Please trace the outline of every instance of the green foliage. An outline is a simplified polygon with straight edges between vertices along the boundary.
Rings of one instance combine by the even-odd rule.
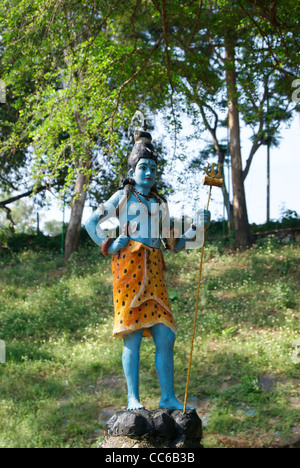
[[[197,126],[203,118],[193,105],[203,106],[208,113],[205,118],[213,129],[214,112],[226,109],[225,64],[223,54],[224,41],[229,34],[238,49],[237,72],[239,83],[239,105],[246,121],[256,129],[257,144],[264,144],[267,138],[275,138],[279,123],[291,117],[288,108],[284,110],[287,94],[290,100],[291,79],[279,79],[283,67],[289,68],[289,74],[296,74],[294,59],[280,67],[278,63],[282,60],[282,43],[295,55],[298,37],[294,25],[289,22],[282,5],[276,12],[282,29],[268,23],[265,11],[256,5],[238,1],[202,2],[199,11],[199,2],[195,0],[186,4],[179,0],[165,6],[165,15],[155,3],[119,1],[116,9],[105,2],[96,2],[92,7],[81,1],[74,5],[65,0],[58,2],[19,0],[15,3],[5,0],[1,2],[0,15],[3,25],[1,75],[7,86],[9,106],[1,109],[14,112],[14,118],[3,117],[7,130],[0,150],[10,156],[26,150],[30,143],[34,151],[33,169],[37,185],[43,178],[48,181],[61,180],[65,186],[72,186],[78,165],[89,177],[96,172],[91,162],[97,153],[107,162],[115,160],[112,155],[120,143],[120,129],[126,129],[137,106],[147,110],[167,109],[167,117],[177,135],[180,125],[180,116],[183,109],[192,115]],[[266,112],[266,85],[270,96],[269,113],[263,116]],[[165,42],[158,39],[166,26],[168,49]],[[22,154],[21,165],[27,164],[29,156]],[[260,125],[262,116],[265,126]],[[21,169],[13,164],[10,168]],[[268,46],[263,47],[262,38]],[[267,136],[266,123],[269,127]]]
[[[26,149],[29,143],[34,156],[31,169],[37,188],[42,182],[63,185],[62,191],[70,198],[77,173],[82,172],[90,179],[97,176],[100,166],[106,179],[107,174],[113,172],[113,180],[117,180],[114,164],[123,164],[126,153],[122,130],[127,129],[137,106],[144,107],[143,100],[148,102],[147,106],[159,108],[161,104],[156,97],[166,81],[163,67],[156,65],[155,73],[147,73],[147,77],[130,84],[133,71],[140,68],[151,50],[148,39],[142,35],[144,10],[137,11],[140,23],[135,32],[137,36],[132,38],[132,19],[128,2],[118,2],[118,10],[100,1],[91,8],[82,1],[74,5],[66,1],[61,2],[43,1],[38,3],[24,0],[13,3],[7,1],[1,2],[0,13],[3,23],[2,50],[3,78],[7,87],[8,97],[15,96],[12,106],[18,117],[12,122],[7,122],[9,130],[0,147],[1,151],[7,158],[17,150]],[[153,56],[159,63],[159,54]],[[119,159],[123,149],[123,162]],[[126,93],[121,92],[124,87]]]
[[[133,114],[138,107],[152,118],[152,111],[163,111],[175,149],[174,158],[189,162],[184,166],[199,173],[204,160],[217,154],[220,163],[229,155],[224,144],[218,140],[218,129],[227,125],[228,102],[226,74],[227,70],[236,70],[237,88],[235,99],[244,121],[253,129],[252,149],[242,178],[247,176],[253,156],[261,145],[278,143],[282,124],[290,121],[294,109],[291,97],[291,85],[298,72],[299,31],[297,15],[292,21],[281,1],[275,11],[270,4],[270,11],[259,2],[225,0],[214,2],[193,0],[187,3],[180,0],[169,2],[120,1],[116,3],[97,1],[91,5],[81,0],[74,4],[66,0],[57,1],[3,0],[0,6],[0,18],[3,30],[0,39],[0,76],[7,86],[7,103],[0,106],[1,134],[0,187],[17,190],[20,181],[38,186],[45,184],[59,191],[69,204],[74,193],[74,183],[79,173],[85,173],[86,185],[93,204],[111,195],[126,172],[126,155],[131,144],[126,135]],[[205,129],[211,133],[213,145],[191,161],[181,149],[178,140],[184,113],[190,117],[194,127],[193,137]],[[224,51],[228,44],[236,50],[235,63],[224,56]],[[299,7],[296,2],[291,3],[296,13]],[[186,177],[182,172],[178,180],[182,183]],[[164,167],[165,157],[160,151],[162,162]],[[161,183],[161,189],[172,190]]]
[[[262,225],[253,225],[252,227],[252,231],[254,232],[258,232],[269,231],[278,229],[295,228],[300,227],[300,217],[296,211],[292,210],[283,210],[282,214],[280,219],[276,220],[272,220]]]
[[[56,220],[51,220],[53,221],[49,221],[45,222],[43,231],[46,235],[53,236],[59,235],[62,231],[62,224],[61,222]]]
[[[3,249],[1,252],[6,258],[12,256],[17,253],[30,250],[38,253],[47,251],[60,252],[62,244],[62,233],[50,236],[49,235],[45,235],[41,232],[33,234],[29,234],[22,232],[13,234],[10,232],[4,232],[0,231],[0,235],[2,232],[2,239]],[[80,242],[81,248],[87,244],[90,243],[90,239],[85,228],[82,228],[80,234]],[[67,225],[65,225],[65,229],[67,229]]]
[[[53,237],[44,236],[42,233],[34,234],[30,235],[25,233],[19,233],[7,237],[4,252],[7,256],[8,255],[14,252],[21,252],[28,249],[37,251],[45,249],[46,250],[54,250],[59,251],[61,247],[61,235]]]

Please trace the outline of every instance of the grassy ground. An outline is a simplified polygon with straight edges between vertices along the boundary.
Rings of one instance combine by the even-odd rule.
[[[0,365],[0,447],[29,448],[62,447],[98,447],[107,418],[126,404],[126,388],[121,364],[122,340],[111,338],[113,314],[112,283],[109,260],[101,257],[98,249],[91,246],[74,255],[66,267],[59,254],[28,251],[0,258],[0,338],[6,342],[7,362]],[[300,439],[299,388],[299,361],[293,344],[299,337],[299,248],[295,246],[281,246],[269,239],[242,253],[226,251],[217,244],[207,244],[189,396],[189,402],[197,407],[204,426],[203,447],[241,447],[280,446]],[[166,273],[173,310],[177,325],[177,338],[175,352],[177,397],[183,399],[185,387],[200,256],[199,252],[187,251],[175,256],[165,254],[168,269]],[[154,349],[152,340],[143,340],[141,352],[141,399],[147,408],[156,409],[160,394],[154,364]]]

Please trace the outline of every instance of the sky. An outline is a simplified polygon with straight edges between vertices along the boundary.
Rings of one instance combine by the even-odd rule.
[[[297,114],[290,128],[282,132],[282,138],[279,148],[271,148],[270,153],[270,219],[279,219],[283,210],[293,210],[300,214],[300,114]],[[264,146],[255,156],[250,171],[245,184],[247,200],[249,221],[260,224],[266,221],[266,183],[267,151]]]
[[[275,220],[279,219],[284,211],[292,210],[300,214],[300,115],[298,112],[289,128],[282,129],[279,148],[271,148],[270,157],[271,164],[270,179],[270,218]],[[259,224],[266,223],[266,188],[267,166],[267,147],[260,148],[254,157],[249,173],[245,181],[245,188],[249,222]],[[186,180],[184,189],[187,195],[181,193],[179,184],[177,195],[169,199],[169,203],[171,215],[177,215],[179,206],[184,203],[186,214],[192,216],[195,209],[207,207],[208,188],[201,185],[202,175],[195,193],[194,183],[189,186],[192,181]],[[213,188],[210,206],[211,215],[213,220],[223,219],[224,211],[221,189]],[[41,226],[46,221],[53,220],[62,221],[63,213],[53,197],[53,204],[50,210],[41,210]],[[241,140],[242,146],[243,167],[245,167],[246,160],[250,150],[251,144],[248,140],[252,133],[242,128]],[[175,177],[181,170],[180,163],[176,163],[176,167],[168,171],[166,176],[168,180],[175,183]],[[191,141],[189,151],[193,152],[201,145],[205,146],[205,141],[209,141],[208,135],[203,135],[202,141]],[[87,205],[84,210],[83,219],[83,224],[92,213],[92,209]],[[163,130],[157,120],[157,127],[152,133],[155,145],[155,136]],[[65,219],[67,223],[70,216],[70,209],[66,208]],[[200,199],[198,203],[193,202],[194,195]],[[225,169],[226,184],[228,181],[228,170]],[[169,141],[171,152],[172,142]],[[232,186],[230,190],[232,199]]]
[[[270,219],[279,220],[284,210],[295,210],[300,216],[300,114],[296,114],[291,126],[282,130],[279,148],[270,148]],[[246,198],[249,222],[259,224],[265,223],[267,218],[267,148],[264,146],[258,150],[254,157],[247,177],[245,181]],[[214,200],[211,204],[212,218],[223,217],[222,199],[221,194],[215,191]],[[243,167],[245,167],[246,162],[251,146],[249,142],[250,131],[242,130],[242,149]],[[229,175],[225,175],[226,183]],[[232,198],[232,186],[231,188],[231,200]]]

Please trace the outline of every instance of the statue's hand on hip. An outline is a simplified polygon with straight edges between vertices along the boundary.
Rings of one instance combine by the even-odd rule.
[[[122,235],[117,238],[111,245],[109,249],[109,254],[114,255],[119,251],[123,249],[127,246],[128,243],[130,238],[128,236],[129,222],[128,222],[124,224],[122,232]]]

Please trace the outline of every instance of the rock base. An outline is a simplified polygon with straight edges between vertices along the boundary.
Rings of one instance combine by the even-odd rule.
[[[102,448],[202,448],[200,442],[202,438],[202,424],[200,419],[195,410],[188,410],[185,412],[176,410],[160,409],[153,411],[142,409],[138,410],[119,412],[113,415],[107,423],[107,435],[102,444]]]

